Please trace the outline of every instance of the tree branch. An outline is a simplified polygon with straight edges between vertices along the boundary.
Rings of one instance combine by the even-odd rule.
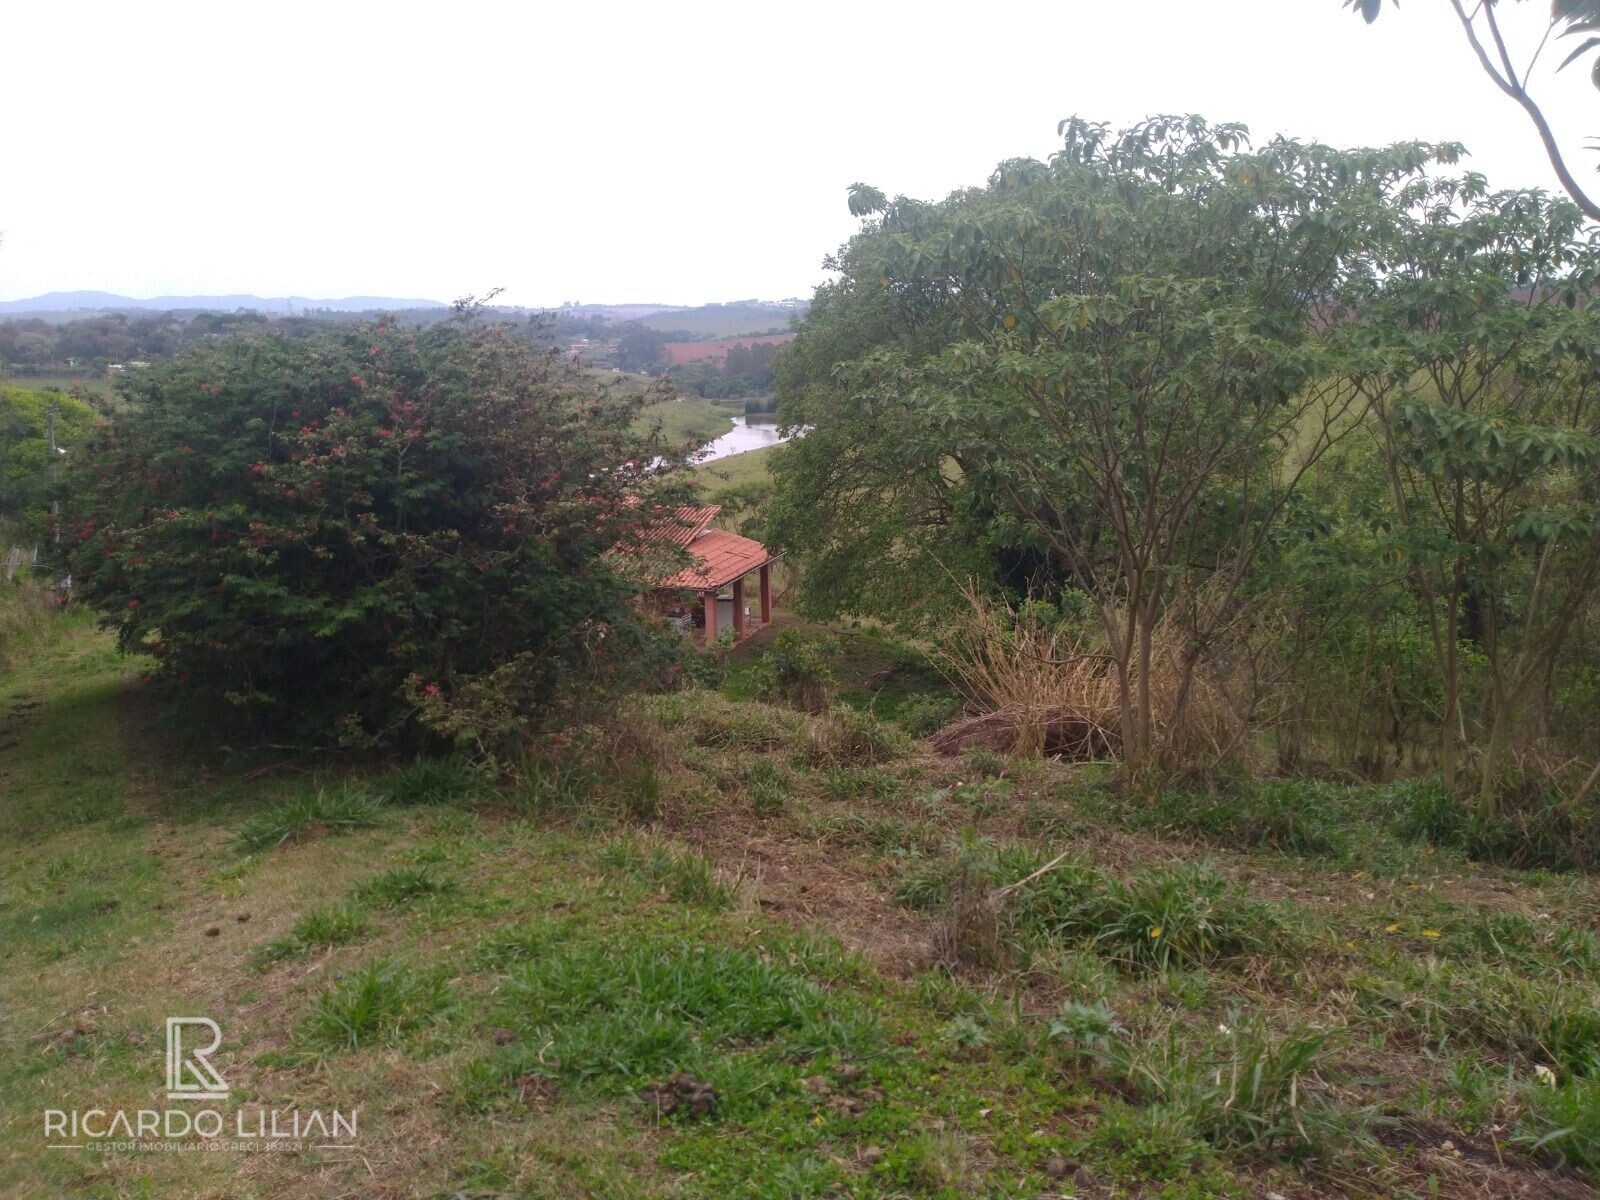
[[[1541,109],[1518,80],[1511,66],[1508,52],[1494,17],[1492,6],[1485,7],[1489,28],[1506,73],[1502,75],[1491,59],[1473,24],[1473,16],[1466,12],[1460,0],[1449,1],[1483,69],[1501,90],[1521,106],[1534,124],[1558,178],[1567,193],[1590,220],[1600,221],[1600,204],[1589,197],[1569,170],[1550,126]]]

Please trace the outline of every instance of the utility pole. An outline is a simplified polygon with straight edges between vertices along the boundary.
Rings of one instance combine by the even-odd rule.
[[[55,431],[56,405],[53,401],[47,408],[47,426],[48,450],[51,467],[52,498],[51,507],[54,545],[59,549],[60,541],[59,517],[60,509],[58,490],[59,478],[59,467]]]

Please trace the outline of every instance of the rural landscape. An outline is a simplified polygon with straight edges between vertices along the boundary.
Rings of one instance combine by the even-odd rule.
[[[939,199],[841,180],[835,201],[852,229],[809,296],[715,303],[510,303],[499,292],[456,299],[56,292],[0,305],[0,1195],[29,1198],[1084,1198],[1595,1198],[1600,1192],[1600,215],[1510,61],[1492,4],[1451,4],[1484,70],[1536,125],[1561,189],[1499,186],[1452,140],[1347,148],[1190,115],[1061,120],[1048,156],[1008,158]],[[1546,31],[1572,63],[1600,52],[1600,6],[1555,0]],[[1385,37],[1395,6],[1356,0],[1342,18]]]

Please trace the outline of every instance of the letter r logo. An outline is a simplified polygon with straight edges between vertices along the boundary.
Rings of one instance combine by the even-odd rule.
[[[172,1100],[224,1100],[228,1093],[228,1086],[207,1058],[221,1043],[220,1027],[211,1019],[202,1017],[168,1017],[166,1023],[166,1077],[168,1098]],[[210,1033],[210,1042],[185,1049],[185,1028],[202,1027]],[[194,1040],[198,1042],[203,1035],[194,1033]]]

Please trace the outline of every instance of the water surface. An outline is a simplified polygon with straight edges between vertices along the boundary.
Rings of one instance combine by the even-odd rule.
[[[766,414],[753,417],[737,416],[732,417],[734,428],[702,447],[703,455],[699,462],[708,462],[787,441],[788,437],[781,434],[774,415]]]

